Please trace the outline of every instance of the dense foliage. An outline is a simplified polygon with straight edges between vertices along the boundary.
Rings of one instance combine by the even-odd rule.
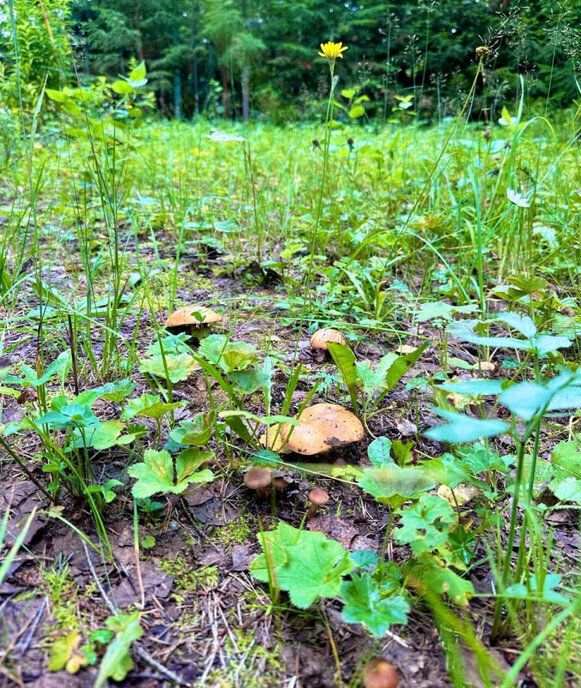
[[[318,114],[317,101],[327,87],[315,51],[319,42],[330,39],[347,43],[349,60],[341,64],[341,85],[363,87],[370,98],[366,113],[384,119],[391,118],[396,95],[412,95],[409,114],[438,120],[455,111],[469,88],[475,69],[474,48],[484,44],[492,48],[486,63],[484,95],[476,101],[473,115],[484,118],[517,89],[517,73],[525,76],[531,96],[560,105],[570,104],[576,95],[581,54],[578,29],[581,19],[581,4],[573,0],[465,0],[415,0],[330,3],[319,0],[242,0],[47,0],[31,5],[21,0],[10,0],[6,9],[0,11],[0,65],[4,79],[3,92],[15,98],[18,90],[37,91],[47,76],[50,87],[58,81],[126,73],[132,60],[145,61],[161,113],[180,117],[199,113],[247,118],[252,111],[281,122]],[[17,34],[21,73],[16,75],[13,33]]]

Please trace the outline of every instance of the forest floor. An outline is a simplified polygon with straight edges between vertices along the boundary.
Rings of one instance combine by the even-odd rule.
[[[316,220],[322,160],[307,128],[284,131],[258,127],[247,133],[252,159],[239,142],[206,140],[209,126],[150,125],[112,170],[110,152],[102,150],[109,197],[91,172],[91,157],[83,146],[54,135],[39,146],[32,205],[23,162],[0,187],[3,272],[1,363],[0,514],[8,514],[3,560],[20,532],[24,538],[0,584],[0,686],[68,687],[102,685],[112,677],[121,686],[359,687],[367,661],[380,655],[396,667],[401,688],[438,688],[443,685],[570,687],[581,681],[581,625],[576,614],[581,439],[577,409],[545,419],[525,443],[538,467],[523,469],[533,489],[527,531],[523,530],[526,497],[521,494],[512,566],[524,546],[526,573],[509,582],[528,586],[507,596],[503,632],[493,643],[490,636],[510,527],[519,443],[528,420],[499,405],[489,387],[481,395],[438,389],[440,383],[478,381],[546,381],[579,365],[581,318],[578,281],[581,180],[565,135],[560,145],[513,139],[515,132],[498,128],[490,143],[475,126],[456,134],[445,169],[426,186],[422,180],[444,135],[432,129],[368,133],[364,141],[332,148],[328,185]],[[407,623],[392,622],[384,633],[369,633],[372,618],[395,593],[379,587],[377,601],[365,598],[359,624],[346,622],[344,588],[301,609],[251,572],[251,564],[263,551],[259,537],[282,522],[336,540],[346,552],[372,553],[401,571],[396,593],[408,603]],[[239,414],[247,426],[276,413],[293,417],[304,403],[335,403],[356,410],[345,379],[332,357],[312,350],[309,337],[321,325],[342,330],[357,362],[403,361],[401,373],[388,391],[386,379],[354,391],[365,426],[365,439],[317,458],[265,452],[256,438],[238,435],[227,414]],[[402,470],[431,471],[440,456],[464,462],[463,447],[486,453],[488,465],[469,476],[477,487],[464,503],[461,490],[469,481],[465,463],[457,481],[439,464],[440,477],[423,492],[440,498],[455,520],[444,540],[419,556],[414,544],[385,534],[419,500],[419,492],[398,503],[361,488],[362,475],[382,469],[367,448],[382,436],[399,445],[393,452]],[[249,363],[213,376],[197,366],[175,376],[144,369],[170,312],[186,303],[217,309],[225,318],[210,333],[255,347],[234,352]],[[201,465],[213,471],[212,481],[136,500],[130,468],[149,450],[179,451],[169,433],[201,415],[211,418],[212,436],[200,444],[215,455]],[[508,310],[530,318],[540,332],[569,338],[570,344],[548,354],[468,342],[448,332],[450,322],[463,316],[489,318]],[[458,444],[428,438],[424,433],[443,422],[434,407],[466,416],[515,422],[490,440],[460,439]],[[510,204],[504,189],[531,185],[526,172],[535,159],[554,177],[539,184],[538,206]],[[243,474],[256,462],[277,470],[285,486],[262,499],[243,485]],[[466,604],[453,604],[435,582],[417,585],[417,570],[427,565],[455,573],[451,585],[467,594]],[[158,422],[153,415],[128,416],[124,384],[131,400],[150,394],[177,405]],[[114,440],[78,449],[80,419],[118,425]],[[261,370],[266,356],[273,363],[269,381],[244,394],[239,371]],[[110,619],[137,611],[141,635],[127,641]],[[306,519],[312,487],[325,488],[329,502]],[[472,162],[482,184],[476,194],[488,214],[479,217],[468,170]],[[561,209],[555,208],[555,184],[569,175]],[[105,676],[102,667],[116,642],[118,665]],[[65,351],[73,354],[44,381],[41,376]],[[479,142],[490,147],[480,167],[471,157]],[[475,226],[484,231],[484,262],[479,264]],[[523,147],[519,157],[507,161],[506,139]],[[83,394],[109,383],[117,386],[90,401]],[[62,395],[79,415],[66,426]],[[91,465],[83,479],[72,465],[77,458]],[[239,408],[222,382],[238,385]],[[189,342],[191,355],[203,358],[203,344]],[[414,363],[402,360],[428,341]],[[185,349],[167,354],[180,367]],[[509,674],[523,652],[532,647],[521,667]],[[419,525],[418,539],[429,532],[430,520]],[[562,465],[569,493],[558,486]],[[440,487],[450,483],[451,507]],[[26,427],[24,421],[44,416],[42,423]],[[428,188],[420,208],[412,204]],[[548,627],[559,612],[563,623]],[[110,486],[98,493],[89,486]]]

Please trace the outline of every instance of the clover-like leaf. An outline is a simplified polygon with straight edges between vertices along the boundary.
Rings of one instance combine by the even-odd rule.
[[[343,577],[355,569],[355,563],[350,559],[349,554],[338,542],[326,538],[322,533],[299,530],[280,521],[276,530],[261,533],[258,537],[264,552],[251,563],[251,571],[255,578],[264,582],[270,581],[279,588],[288,592],[292,603],[299,608],[307,608],[319,597],[333,597],[338,595]]]
[[[211,482],[214,478],[213,473],[208,469],[197,471],[202,463],[213,457],[213,452],[203,452],[197,449],[183,451],[177,458],[175,464],[175,483],[174,479],[174,465],[171,455],[166,451],[147,450],[144,454],[144,462],[136,464],[128,469],[129,475],[137,479],[132,491],[133,496],[137,498],[145,498],[159,492],[181,494],[191,482],[202,483]]]
[[[402,597],[398,596],[390,597],[382,597],[379,586],[373,577],[368,573],[362,574],[352,574],[351,579],[342,583],[340,593],[345,602],[342,614],[344,620],[348,623],[361,623],[376,637],[383,637],[391,624],[407,624],[407,615],[410,609],[408,602]]]

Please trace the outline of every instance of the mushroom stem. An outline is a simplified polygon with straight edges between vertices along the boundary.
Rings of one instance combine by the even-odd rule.
[[[309,494],[310,505],[305,517],[307,521],[313,518],[316,514],[321,506],[325,505],[329,500],[329,495],[324,489],[320,488],[314,488]]]

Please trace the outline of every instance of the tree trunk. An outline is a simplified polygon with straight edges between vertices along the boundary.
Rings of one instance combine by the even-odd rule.
[[[142,35],[141,21],[140,12],[140,7],[139,0],[133,0],[134,19],[135,27],[138,35],[137,38],[137,48],[140,61],[145,61],[144,53]]]
[[[250,109],[250,69],[248,65],[244,65],[242,68],[241,82],[242,96],[242,117],[245,122],[249,119]]]
[[[228,119],[230,111],[230,97],[229,78],[228,69],[225,65],[220,67],[221,76],[222,84],[222,95],[223,117]]]

